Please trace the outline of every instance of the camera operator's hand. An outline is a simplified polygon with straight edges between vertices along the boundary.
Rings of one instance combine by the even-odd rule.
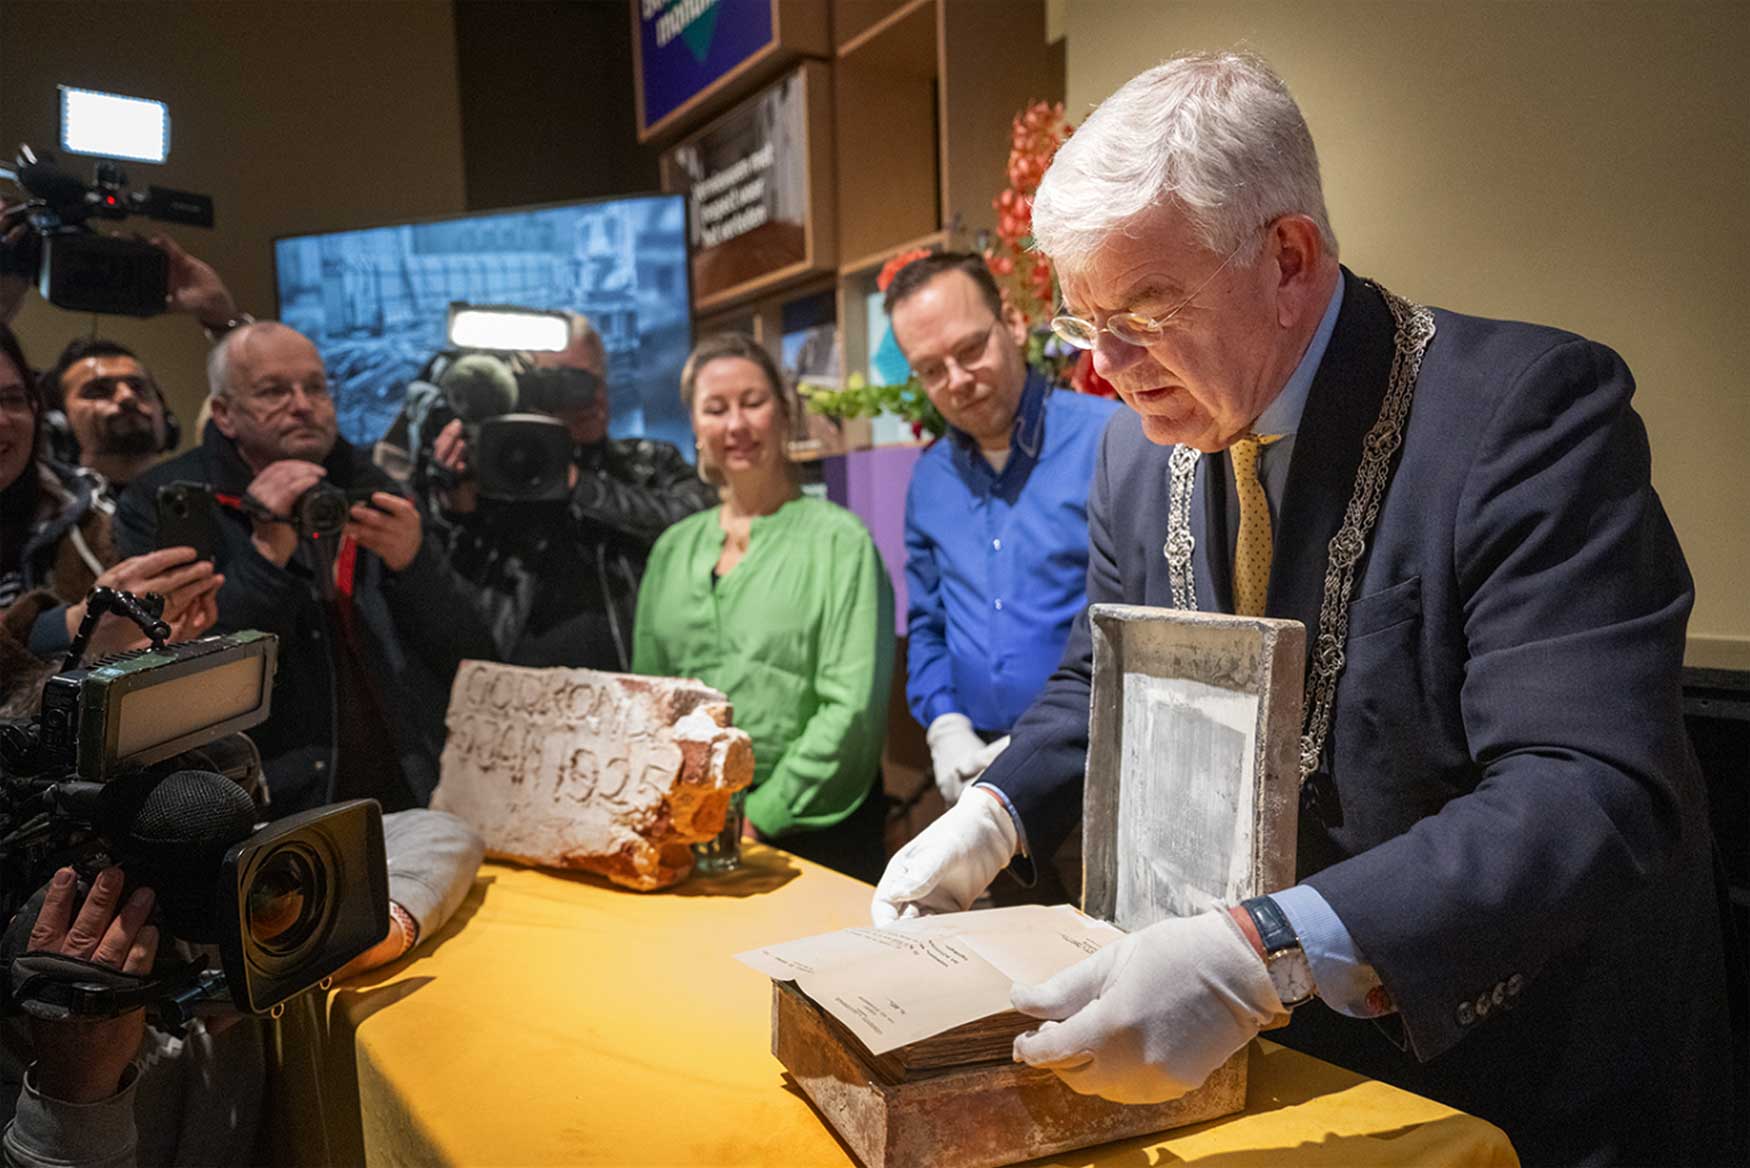
[[[98,874],[86,899],[75,915],[77,889],[74,870],[65,867],[55,873],[30,936],[29,950],[77,957],[133,974],[147,974],[152,970],[158,943],[158,929],[145,923],[153,905],[153,892],[139,887],[121,904],[124,879],[121,869],[111,866]],[[43,1095],[69,1103],[92,1103],[116,1094],[125,1071],[138,1052],[144,1029],[144,1011],[138,1009],[113,1019],[50,1021],[32,1018],[31,1029],[37,1060],[35,1071],[37,1088]]]
[[[433,454],[437,462],[462,480],[455,488],[438,492],[440,503],[446,510],[460,514],[472,513],[478,507],[478,485],[469,476],[468,447],[464,433],[462,419],[451,420],[440,432],[434,442]]]
[[[417,509],[411,501],[390,492],[379,491],[372,494],[370,504],[358,503],[353,505],[350,512],[351,520],[344,529],[344,533],[353,537],[358,544],[376,553],[390,570],[398,572],[407,568],[415,559],[423,539],[421,520]]]
[[[165,598],[164,619],[172,626],[171,641],[187,640],[207,632],[216,620],[216,595],[225,578],[216,572],[211,561],[197,559],[194,548],[175,546],[122,560],[100,575],[94,584],[132,593],[138,597],[153,591]],[[108,613],[101,618],[86,649],[88,658],[145,646],[147,637],[133,622],[120,614]],[[73,637],[86,614],[86,603],[82,601],[66,607],[67,636]]]
[[[191,314],[205,328],[216,329],[239,315],[239,310],[231,294],[211,265],[185,252],[170,236],[156,235],[147,240],[151,245],[164,252],[168,260],[168,293],[166,299],[166,310]]]
[[[281,519],[289,520],[298,499],[327,474],[321,465],[297,459],[285,459],[269,464],[256,475],[248,488],[248,494],[269,513]],[[289,523],[255,520],[252,540],[258,552],[266,559],[281,568],[288,563],[297,546],[297,534]]]

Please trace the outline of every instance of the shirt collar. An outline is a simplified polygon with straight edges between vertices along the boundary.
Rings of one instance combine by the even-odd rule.
[[[1040,454],[1045,418],[1045,403],[1050,389],[1042,374],[1029,368],[1011,432],[1010,459],[1004,470],[1005,475],[1019,462],[1030,464]],[[978,467],[995,478],[1002,478],[979,453],[975,439],[952,425],[949,430],[963,467]]]
[[[1262,435],[1291,435],[1296,433],[1313,380],[1332,336],[1343,298],[1345,282],[1343,274],[1339,270],[1339,278],[1317,329],[1300,361],[1281,391],[1254,423],[1253,432]]]

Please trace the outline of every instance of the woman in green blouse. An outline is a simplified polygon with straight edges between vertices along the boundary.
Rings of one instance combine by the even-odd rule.
[[[688,517],[666,530],[653,549],[638,598],[633,666],[637,673],[698,678],[730,696],[736,724],[751,734],[755,758],[754,785],[746,800],[747,819],[762,840],[872,883],[884,869],[884,799],[877,780],[886,722],[894,650],[893,597],[887,573],[866,529],[851,512],[828,502],[803,496],[785,449],[795,409],[769,354],[748,337],[722,333],[699,342],[683,370],[681,392],[698,439],[700,473],[723,486],[723,505]]]

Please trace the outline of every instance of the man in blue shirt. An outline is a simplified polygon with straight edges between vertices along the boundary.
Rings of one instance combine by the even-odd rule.
[[[896,274],[884,301],[897,341],[931,400],[951,425],[948,438],[925,453],[914,470],[907,501],[908,703],[927,732],[936,784],[950,806],[1006,744],[1008,730],[1036,697],[1059,660],[1073,620],[1085,605],[1088,488],[1101,434],[1118,403],[1052,389],[1024,363],[1025,324],[1003,306],[1000,293],[981,256],[941,252],[915,261]]]

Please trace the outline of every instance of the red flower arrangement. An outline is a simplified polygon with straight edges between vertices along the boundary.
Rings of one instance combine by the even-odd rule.
[[[1023,110],[1013,121],[1007,173],[1008,185],[992,203],[998,214],[995,240],[984,249],[986,261],[1003,290],[1005,301],[1021,316],[1030,329],[1045,322],[1055,307],[1057,296],[1056,279],[1048,259],[1032,250],[1031,221],[1032,199],[1054,155],[1074,129],[1065,118],[1062,104],[1040,101]]]

